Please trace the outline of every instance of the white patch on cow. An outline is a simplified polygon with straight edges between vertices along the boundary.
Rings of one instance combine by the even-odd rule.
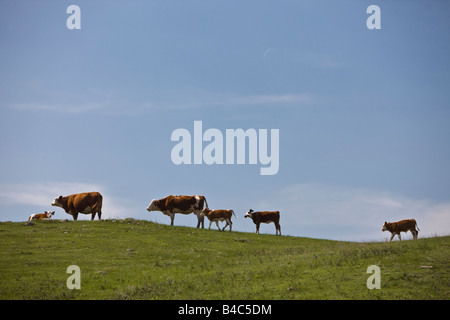
[[[155,205],[155,201],[157,200],[153,199],[150,203],[148,207],[147,206],[147,211],[159,211],[160,209]]]
[[[53,206],[55,206],[63,208],[63,205],[59,202],[58,198],[60,197],[58,197],[54,199],[51,204]]]

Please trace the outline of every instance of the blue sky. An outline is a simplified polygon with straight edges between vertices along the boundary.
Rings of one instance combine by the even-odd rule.
[[[150,201],[171,194],[204,194],[211,208],[231,208],[239,215],[232,228],[237,231],[255,232],[252,221],[242,219],[247,210],[280,210],[282,234],[344,240],[383,240],[389,236],[380,232],[383,222],[415,217],[424,236],[450,234],[450,226],[450,3],[446,1],[203,1],[4,1],[0,6],[0,221],[25,221],[30,214],[52,209],[50,203],[56,196],[89,191],[100,191],[104,197],[104,218],[132,217],[168,224],[171,220],[161,213],[145,211]],[[226,129],[280,129],[280,170],[273,176],[259,175],[260,165],[174,165],[171,160],[171,133],[179,127],[193,131],[194,120],[202,120],[204,130],[215,127],[225,134]],[[81,30],[68,30],[66,8],[74,3],[81,8]],[[368,30],[366,8],[374,3],[381,8],[381,30]],[[176,215],[175,224],[196,227],[196,217]],[[274,225],[261,226],[261,233],[275,233]],[[70,218],[59,208],[55,208],[57,218]]]

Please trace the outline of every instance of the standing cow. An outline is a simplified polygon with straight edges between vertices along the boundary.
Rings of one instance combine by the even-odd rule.
[[[175,213],[188,214],[193,213],[197,216],[198,220],[197,228],[199,228],[201,223],[203,229],[204,227],[204,216],[201,214],[205,203],[208,208],[208,204],[205,197],[201,195],[190,196],[182,195],[174,196],[176,195],[170,195],[166,197],[158,200],[152,200],[147,208],[147,211],[160,211],[164,214],[170,216],[171,220],[171,225],[175,224],[174,223],[174,219]]]
[[[269,223],[273,222],[275,224],[276,230],[276,235],[281,235],[281,227],[279,223],[280,218],[280,214],[279,211],[264,211],[256,212],[251,209],[246,213],[245,218],[247,218],[248,217],[252,219],[256,226],[256,233],[259,234],[259,231],[260,223]]]
[[[400,232],[404,232],[411,231],[412,235],[413,235],[413,239],[417,239],[418,235],[418,231],[420,231],[415,220],[413,219],[409,219],[407,220],[403,220],[396,222],[391,223],[385,222],[382,228],[382,232],[387,231],[391,232],[391,236],[390,241],[392,241],[395,235],[398,235],[399,240],[401,240]],[[416,229],[417,226],[417,231]]]
[[[94,220],[96,212],[98,215],[98,219],[101,220],[101,213],[102,204],[103,196],[98,192],[88,192],[84,193],[74,194],[64,197],[62,195],[54,199],[51,205],[60,207],[64,209],[66,213],[72,215],[74,220],[77,220],[78,213],[88,214],[92,214],[91,220]]]

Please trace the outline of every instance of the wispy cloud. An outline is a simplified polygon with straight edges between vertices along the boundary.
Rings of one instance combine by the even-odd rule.
[[[92,97],[84,99],[77,99],[78,102],[73,102],[67,101],[61,102],[57,99],[48,99],[54,102],[23,102],[13,103],[9,105],[9,109],[21,111],[43,111],[75,114],[92,113],[114,115],[133,115],[162,110],[172,110],[229,107],[241,107],[264,106],[283,107],[295,105],[310,105],[316,100],[312,94],[306,93],[260,94],[245,94],[212,92],[194,89],[171,92],[160,92],[142,101],[126,100],[126,99],[107,97],[92,100]]]
[[[55,197],[63,194],[64,193],[73,193],[82,192],[79,190],[86,190],[84,192],[102,189],[98,185],[79,183],[57,182],[48,182],[46,183],[34,183],[4,184],[0,185],[0,204],[17,204],[41,206],[48,206]]]
[[[438,204],[423,200],[412,199],[381,191],[316,184],[295,184],[278,191],[265,199],[276,199],[276,203],[270,203],[274,200],[261,200],[259,208],[279,208],[282,214],[282,226],[286,234],[342,240],[362,241],[385,240],[389,235],[380,231],[385,220],[391,222],[406,219],[415,218],[421,230],[420,236],[450,235],[450,203]],[[410,233],[405,238],[411,237]]]
[[[64,113],[77,114],[95,111],[100,111],[98,110],[104,109],[108,106],[108,102],[86,102],[78,104],[69,103],[19,103],[10,105],[10,108],[15,110],[36,111],[52,111]]]
[[[199,108],[236,107],[270,106],[275,107],[304,106],[313,104],[316,100],[313,94],[307,93],[294,93],[272,94],[246,94],[210,92],[206,91],[193,90],[191,91],[180,92],[169,94],[164,97],[156,98],[151,102],[147,102],[147,106],[153,109],[157,108],[174,109],[195,109]]]
[[[254,203],[253,210],[279,210],[281,214],[281,223],[283,235],[289,235],[352,241],[385,241],[391,235],[380,231],[385,220],[389,222],[412,218],[416,219],[420,230],[419,237],[450,235],[450,203],[433,203],[423,200],[412,199],[381,191],[319,184],[296,184],[273,192],[273,193]],[[0,220],[25,221],[29,214],[51,209],[50,203],[56,196],[91,191],[98,191],[102,193],[104,201],[102,218],[121,218],[132,217],[140,219],[150,219],[165,223],[169,221],[161,214],[148,215],[145,209],[146,202],[138,202],[134,199],[127,199],[113,196],[105,186],[93,184],[66,182],[48,182],[46,183],[0,184],[0,206],[16,207],[35,207],[35,212],[25,212],[19,217],[4,210],[0,213]],[[243,219],[238,219],[233,229],[250,232],[254,232],[254,225]],[[178,225],[192,225],[193,216],[185,217],[181,215],[177,217]],[[56,212],[55,218],[70,218],[62,209],[54,208]],[[240,206],[238,199],[234,206],[248,209],[248,200]],[[262,226],[263,232],[273,233],[272,226]],[[90,219],[90,215],[79,215],[79,219]],[[403,239],[413,238],[409,232]],[[240,218],[244,211],[236,211]]]
[[[268,48],[266,49],[265,49],[263,53],[263,57],[264,59],[268,57],[271,54],[277,50],[274,48]]]
[[[233,97],[233,96],[224,99],[218,103],[225,105],[260,105],[275,104],[282,105],[296,103],[309,103],[313,102],[313,97],[309,94],[292,94],[288,94],[256,95],[242,95]]]
[[[36,212],[26,212],[20,217],[11,217],[8,212],[2,211],[0,214],[0,220],[26,220],[31,213],[37,213],[44,210],[52,209],[51,204],[54,198],[60,195],[67,195],[84,192],[97,191],[103,195],[103,199],[102,218],[124,218],[129,216],[130,209],[125,204],[129,202],[127,199],[122,199],[111,196],[106,187],[101,185],[71,182],[47,182],[45,183],[35,183],[3,184],[0,185],[0,205],[13,206],[20,206],[35,207]],[[53,207],[57,214],[57,218],[71,218],[65,213],[63,209]],[[90,219],[91,215],[79,215],[79,219]]]

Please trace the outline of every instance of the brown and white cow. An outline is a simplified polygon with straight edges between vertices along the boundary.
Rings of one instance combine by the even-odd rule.
[[[74,220],[77,220],[78,213],[91,214],[91,220],[94,220],[96,212],[98,215],[98,219],[101,220],[101,212],[103,197],[99,192],[89,192],[85,193],[74,194],[67,196],[63,197],[62,195],[54,199],[51,205],[60,207],[64,209],[66,213],[72,215]]]
[[[222,232],[228,225],[230,226],[229,230],[231,233],[232,229],[232,225],[231,218],[233,214],[237,219],[237,217],[233,210],[218,209],[212,210],[208,208],[204,208],[202,212],[202,215],[206,216],[210,221],[209,230],[211,227],[212,222],[215,222],[220,232],[220,230],[221,230],[219,226],[219,221],[225,221],[226,225],[222,228]]]
[[[403,220],[396,222],[391,223],[385,222],[382,228],[382,232],[387,231],[391,232],[391,236],[390,241],[392,241],[395,235],[398,235],[398,238],[401,240],[400,232],[405,232],[411,231],[412,235],[413,235],[413,239],[417,239],[418,235],[418,231],[420,231],[415,220],[413,219],[406,219],[408,220]],[[416,229],[417,226],[417,231]]]
[[[158,200],[152,200],[147,208],[147,211],[160,211],[171,218],[171,225],[173,225],[175,213],[189,214],[193,213],[197,216],[198,220],[197,229],[201,224],[204,229],[204,216],[201,214],[205,203],[207,208],[208,206],[205,196],[199,195],[190,196],[182,195],[170,195],[166,197]]]
[[[246,213],[245,218],[247,218],[248,217],[252,219],[256,226],[256,233],[259,234],[259,229],[260,223],[269,223],[273,222],[275,224],[276,230],[276,235],[281,235],[281,227],[279,223],[280,218],[280,214],[279,211],[262,211],[256,212],[251,209]]]
[[[37,214],[33,214],[29,217],[28,221],[35,220],[48,220],[52,218],[52,215],[54,215],[55,211],[46,211],[43,213]]]

